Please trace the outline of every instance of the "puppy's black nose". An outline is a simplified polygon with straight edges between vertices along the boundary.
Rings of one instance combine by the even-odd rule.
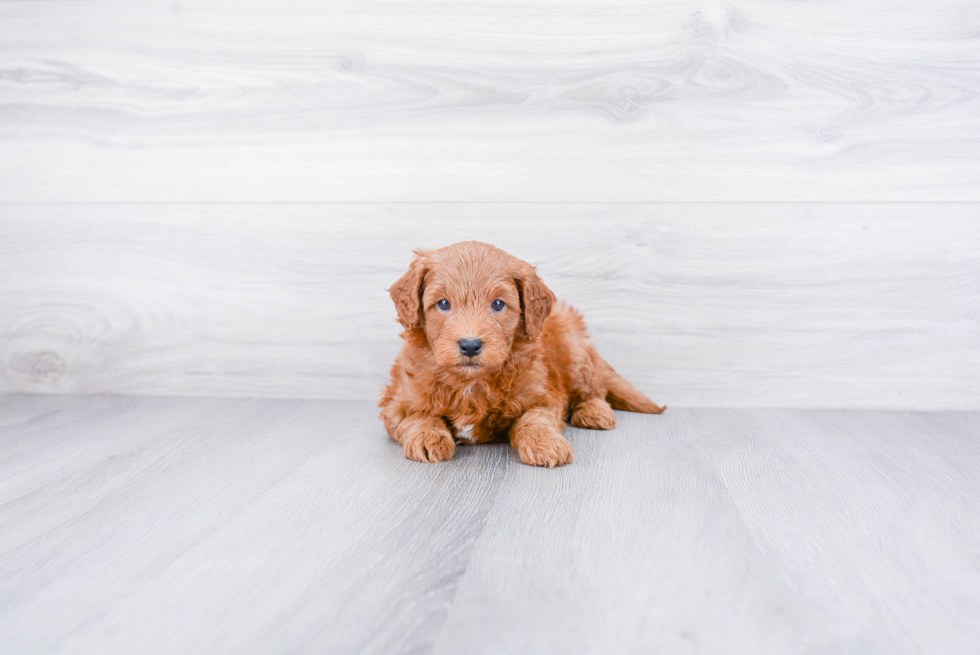
[[[483,345],[481,339],[470,339],[466,338],[464,339],[460,339],[458,343],[459,349],[463,355],[471,357],[476,356],[481,350]]]

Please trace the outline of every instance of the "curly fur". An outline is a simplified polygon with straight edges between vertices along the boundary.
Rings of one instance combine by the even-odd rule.
[[[531,265],[487,244],[470,240],[437,250],[417,250],[410,268],[389,290],[403,328],[403,347],[391,370],[391,381],[380,398],[381,416],[390,437],[402,444],[406,458],[435,463],[453,458],[457,443],[480,443],[508,439],[524,463],[552,467],[572,462],[572,447],[562,435],[567,420],[579,428],[612,429],[616,422],[613,408],[645,413],[661,413],[666,409],[653,403],[618,374],[597,353],[588,336],[582,316],[570,306],[558,302]],[[484,346],[474,358],[460,352],[459,339],[480,339]],[[499,298],[506,306],[495,312],[490,304]],[[445,299],[451,304],[448,310],[439,309],[438,302]]]

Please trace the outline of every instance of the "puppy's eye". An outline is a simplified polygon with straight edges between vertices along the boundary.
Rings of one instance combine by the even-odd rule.
[[[506,306],[503,301],[499,299],[495,299],[491,304],[491,309],[496,312],[502,311]]]
[[[448,300],[443,299],[436,302],[437,308],[443,311],[448,311],[451,306]]]

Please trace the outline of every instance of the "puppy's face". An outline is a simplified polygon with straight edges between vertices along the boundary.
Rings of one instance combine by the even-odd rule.
[[[554,296],[538,278],[531,266],[492,246],[477,242],[464,242],[435,251],[420,252],[409,270],[390,290],[402,323],[408,329],[422,329],[437,365],[467,378],[499,369],[510,355],[515,339],[534,339],[554,301]]]
[[[426,336],[438,365],[444,368],[455,368],[467,375],[483,370],[497,370],[508,357],[521,319],[520,299],[515,280],[504,271],[474,265],[470,262],[462,262],[462,266],[437,265],[428,273],[422,299],[423,323]]]

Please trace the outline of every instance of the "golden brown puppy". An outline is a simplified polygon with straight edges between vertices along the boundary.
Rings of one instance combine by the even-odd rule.
[[[572,307],[559,303],[532,266],[488,244],[470,241],[435,250],[419,250],[407,273],[389,289],[402,325],[405,344],[391,371],[392,380],[381,397],[381,417],[391,438],[402,444],[406,457],[426,463],[452,459],[457,442],[474,444],[508,438],[524,463],[541,466],[559,466],[572,462],[572,447],[562,435],[567,418],[575,428],[612,429],[616,421],[612,408],[645,413],[661,413],[666,409],[653,403],[617,373],[597,353],[588,336],[582,317]]]

